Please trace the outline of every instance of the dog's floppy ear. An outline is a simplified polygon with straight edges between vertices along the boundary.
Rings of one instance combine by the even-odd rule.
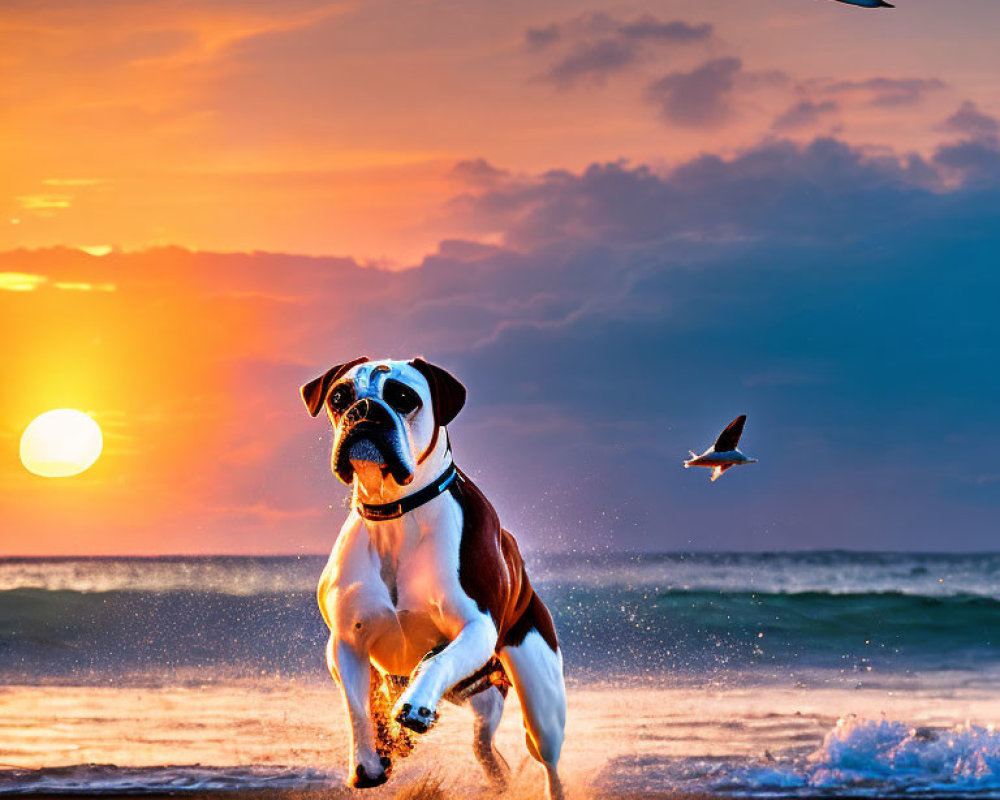
[[[434,415],[438,426],[446,426],[455,418],[464,405],[466,398],[466,387],[447,371],[420,358],[416,358],[409,363],[423,375],[429,385],[432,399]]]
[[[316,417],[322,407],[331,385],[344,374],[355,366],[368,361],[368,357],[361,357],[351,361],[332,367],[322,375],[302,386],[300,390],[302,398],[311,416]]]

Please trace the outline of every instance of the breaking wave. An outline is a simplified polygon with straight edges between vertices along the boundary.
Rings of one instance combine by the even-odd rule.
[[[603,589],[542,581],[538,588],[556,619],[569,676],[585,679],[619,676],[745,675],[758,670],[835,669],[864,681],[873,674],[916,669],[981,669],[1000,662],[1000,600],[969,595],[927,596],[895,592],[841,593],[819,592],[781,593],[609,587]],[[282,675],[312,675],[324,680],[323,646],[327,634],[312,591],[262,592],[241,595],[214,591],[170,591],[120,590],[93,592],[20,588],[0,593],[0,680],[23,682],[130,680],[190,674],[195,681]]]
[[[840,718],[817,750],[801,756],[768,755],[758,759],[673,758],[652,756],[616,760],[604,770],[599,782],[618,791],[678,791],[701,794],[767,797],[944,797],[973,796],[983,798],[1000,798],[1000,733],[992,727],[962,725],[951,728],[918,728],[887,719],[876,720],[853,717]]]

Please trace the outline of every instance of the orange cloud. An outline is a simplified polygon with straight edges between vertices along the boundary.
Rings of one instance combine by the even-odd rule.
[[[56,289],[70,291],[89,291],[112,292],[118,288],[112,283],[91,283],[80,281],[53,281],[42,275],[12,272],[0,272],[0,291],[21,292],[33,291],[45,286],[50,286]]]
[[[32,291],[47,282],[47,278],[44,276],[26,273],[14,272],[0,272],[0,291],[23,292]]]
[[[54,209],[65,209],[70,207],[71,203],[71,196],[67,195],[45,194],[38,195],[23,195],[16,198],[21,208],[30,211],[50,211]]]

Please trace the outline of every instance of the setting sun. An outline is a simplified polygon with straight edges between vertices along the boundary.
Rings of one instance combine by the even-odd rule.
[[[26,469],[39,476],[52,478],[73,476],[83,472],[92,466],[100,456],[103,446],[103,437],[99,426],[95,420],[83,412],[73,409],[55,409],[39,415],[26,428],[20,441],[20,458]]]

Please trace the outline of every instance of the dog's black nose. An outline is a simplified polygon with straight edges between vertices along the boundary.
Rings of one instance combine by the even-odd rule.
[[[363,422],[376,429],[389,429],[393,427],[393,422],[389,413],[381,403],[375,402],[367,398],[362,398],[354,403],[347,411],[344,418],[347,425],[353,427]]]
[[[367,418],[370,412],[371,404],[367,397],[354,403],[348,410],[345,415],[346,421],[355,424]]]

